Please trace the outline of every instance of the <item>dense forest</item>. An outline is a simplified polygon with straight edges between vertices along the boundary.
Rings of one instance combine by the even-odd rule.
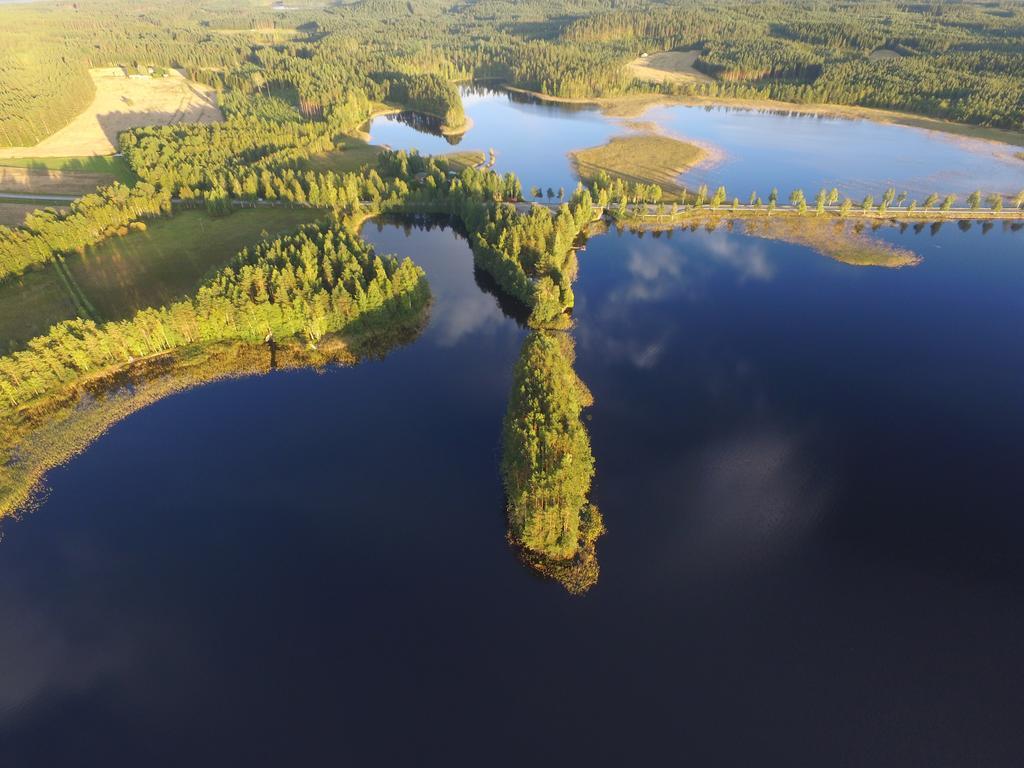
[[[26,32],[7,25],[4,32],[4,45],[0,46],[0,146],[15,146],[32,145],[64,126],[90,103],[95,92],[86,61],[72,47],[39,28]]]
[[[573,369],[574,353],[572,339],[565,333],[539,331],[528,335],[516,365],[504,426],[502,470],[508,505],[509,539],[523,550],[525,562],[561,582],[570,592],[585,592],[599,577],[594,543],[604,530],[601,514],[588,499],[595,466],[589,438],[581,419],[582,410],[592,404],[592,395]]]
[[[384,73],[375,76],[382,78],[382,83],[386,88],[388,102],[398,103],[411,110],[439,117],[446,128],[453,130],[464,126],[466,119],[460,94],[454,84],[437,74],[418,74]]]
[[[299,336],[315,346],[326,334],[362,330],[381,330],[419,320],[431,296],[423,272],[408,259],[381,258],[343,226],[308,227],[293,235],[247,248],[197,292],[196,297],[169,306],[144,310],[128,320],[101,324],[82,319],[56,324],[47,335],[30,341],[26,349],[0,359],[0,418],[16,418],[19,406],[34,399],[53,396],[91,372],[186,346],[231,340],[259,343],[269,339]]]
[[[560,37],[573,44],[599,46],[611,57],[624,46],[627,53],[675,49],[699,51],[694,67],[716,79],[710,83],[687,83],[663,87],[676,93],[860,105],[900,110],[978,124],[1020,129],[1024,120],[1024,7],[1019,3],[946,2],[911,5],[869,2],[831,4],[799,1],[744,3],[675,3],[593,15],[572,22]],[[552,78],[553,92],[559,93],[558,79]]]
[[[284,13],[255,2],[247,6],[221,0],[200,4],[158,0],[143,7],[127,6],[120,0],[100,0],[86,4],[38,3],[0,8],[6,38],[0,54],[0,145],[32,144],[63,125],[87,104],[93,92],[89,66],[174,66],[218,90],[228,114],[282,121],[296,116],[329,122],[331,131],[366,117],[365,105],[384,101],[436,115],[454,129],[465,119],[453,81],[484,77],[559,97],[584,98],[647,90],[674,94],[836,103],[895,109],[983,125],[1021,129],[1024,112],[1024,6],[1011,0],[950,2],[902,5],[874,1],[833,4],[811,0],[744,2],[605,0],[514,1],[370,0],[319,7],[292,6]],[[694,66],[713,79],[660,83],[635,80],[625,65],[640,54],[665,50],[698,51]],[[361,115],[348,111],[353,103],[365,106]]]

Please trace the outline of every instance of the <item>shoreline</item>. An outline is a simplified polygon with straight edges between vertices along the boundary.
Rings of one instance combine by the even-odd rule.
[[[372,143],[372,136],[368,129],[373,120],[379,117],[406,112],[411,112],[434,118],[438,120],[443,120],[440,116],[426,111],[403,108],[389,105],[382,105],[370,114],[357,130],[350,135],[366,143]],[[461,136],[470,130],[474,125],[472,118],[467,115],[460,126],[454,127],[442,123],[439,130],[442,136]]]
[[[429,322],[431,302],[427,303],[417,321],[388,330],[340,331],[325,335],[317,347],[309,348],[293,335],[270,346],[264,342],[229,340],[194,344],[103,367],[67,383],[62,390],[42,395],[1,418],[0,424],[13,442],[4,448],[4,471],[0,475],[0,522],[31,510],[44,489],[45,475],[84,452],[119,421],[171,395],[217,382],[304,368],[351,367],[386,354],[415,340]]]
[[[903,112],[851,105],[827,104],[802,104],[785,101],[695,96],[673,96],[655,93],[640,93],[609,97],[571,98],[554,96],[503,84],[502,89],[534,97],[545,102],[595,106],[609,117],[640,119],[650,109],[657,106],[715,106],[744,110],[769,112],[776,111],[845,119],[862,119],[874,122],[937,132],[961,138],[1014,147],[1024,147],[1024,131],[988,127],[956,122]]]
[[[774,222],[815,227],[843,224],[877,227],[886,226],[924,226],[966,222],[985,225],[999,222],[1012,226],[1024,221],[1024,209],[997,212],[964,210],[941,211],[887,212],[853,210],[844,216],[837,210],[827,210],[820,215],[810,212],[804,214],[791,207],[777,208],[769,214],[765,207],[760,208],[723,206],[715,209],[705,208],[680,210],[674,215],[667,211],[661,215],[651,212],[635,217],[630,214],[620,217],[606,208],[593,226],[613,226],[638,231],[667,232],[703,226],[716,226],[738,222],[769,225]]]
[[[441,125],[441,133],[445,136],[461,136],[468,132],[474,126],[474,122],[470,116],[466,115],[462,124],[457,127],[452,127],[445,124]]]

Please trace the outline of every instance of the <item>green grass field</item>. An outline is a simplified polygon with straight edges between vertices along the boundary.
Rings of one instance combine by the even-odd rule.
[[[302,163],[303,168],[320,172],[326,172],[331,171],[336,173],[357,172],[364,165],[375,166],[378,155],[384,148],[378,146],[353,142],[344,148],[315,155]]]
[[[228,217],[212,218],[202,211],[184,211],[171,218],[151,221],[147,231],[111,238],[83,254],[68,257],[63,264],[81,296],[96,313],[98,321],[125,318],[146,307],[158,306],[191,294],[209,272],[222,266],[241,249],[268,236],[273,237],[293,230],[324,215],[322,211],[305,208],[261,208],[237,211]],[[21,348],[26,341],[45,332],[54,324],[81,315],[71,291],[53,263],[0,283],[0,355]]]
[[[151,221],[147,231],[111,238],[84,253],[67,258],[68,270],[81,290],[104,320],[125,318],[142,308],[162,305],[191,294],[209,272],[222,266],[241,249],[268,236],[273,237],[290,231],[323,215],[322,211],[306,208],[267,208],[239,210],[227,217],[212,218],[203,211],[184,211],[170,218]]]
[[[632,183],[657,184],[661,186],[669,200],[683,191],[677,183],[678,176],[685,170],[703,159],[706,153],[701,147],[668,137],[652,135],[614,137],[606,145],[575,151],[571,155],[580,178],[585,181],[593,180],[602,170],[612,177]]]
[[[353,141],[344,148],[316,155],[303,162],[302,167],[319,172],[332,171],[336,173],[357,172],[364,165],[374,166],[383,147]],[[478,150],[469,150],[448,153],[435,156],[449,162],[455,171],[460,171],[466,167],[480,164],[486,160],[486,154]]]
[[[117,156],[91,156],[89,157],[61,157],[37,158],[0,159],[0,166],[33,169],[68,172],[79,172],[97,174],[108,174],[115,180],[128,184],[135,184],[136,178],[130,167],[123,157]]]
[[[55,323],[76,317],[78,312],[70,294],[52,264],[43,268],[37,269],[0,283],[0,353],[5,354],[23,347],[26,341],[45,332]]]

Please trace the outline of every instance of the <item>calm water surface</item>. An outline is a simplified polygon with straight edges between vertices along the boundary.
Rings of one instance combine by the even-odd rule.
[[[843,193],[859,198],[869,193],[878,197],[890,185],[922,200],[931,193],[967,195],[976,188],[1013,194],[1024,188],[1024,164],[1012,155],[1021,148],[866,120],[782,114],[762,111],[676,105],[653,108],[637,120],[655,124],[661,131],[711,147],[718,161],[683,175],[681,180],[693,190],[700,184],[723,185],[744,202],[755,189],[766,199],[771,188],[778,187],[784,200],[792,189],[803,188],[812,197],[819,188],[837,186]],[[519,95],[478,88],[463,89],[465,109],[474,125],[462,138],[456,149],[496,149],[498,171],[516,171],[527,189],[534,185],[571,190],[578,182],[566,153],[605,143],[610,137],[636,132],[637,121],[604,117],[598,109],[539,102]],[[425,133],[392,117],[375,119],[370,129],[374,142],[405,149],[419,148],[423,153],[441,153],[455,150],[446,138]]]
[[[655,237],[613,233],[590,239],[577,286],[577,367],[597,398],[589,422],[598,469],[593,493],[610,531],[600,542],[601,582],[579,599],[524,569],[506,546],[498,465],[501,418],[523,331],[475,281],[468,247],[453,231],[370,224],[363,234],[380,249],[411,256],[427,270],[437,303],[424,337],[379,362],[321,373],[302,371],[216,384],[164,400],[115,426],[85,454],[49,476],[50,498],[37,512],[5,528],[0,551],[0,765],[237,765],[538,763],[746,765],[1013,766],[1023,751],[1024,533],[1018,476],[1024,456],[1023,235],[1002,227],[878,234],[924,255],[922,265],[895,271],[845,266],[798,247],[720,230]]]
[[[356,368],[290,372],[212,385],[169,398],[117,424],[87,452],[49,476],[50,496],[37,512],[4,525],[0,554],[0,766],[108,765],[517,764],[530,763],[882,766],[1016,766],[1023,751],[1024,533],[1018,476],[1024,457],[1024,352],[1019,341],[1024,298],[1024,233],[1000,226],[881,229],[876,235],[924,256],[921,265],[896,271],[845,266],[800,247],[719,229],[657,236],[611,233],[590,239],[576,288],[577,368],[597,398],[588,418],[598,470],[593,493],[610,531],[599,543],[601,581],[582,599],[524,569],[506,545],[499,463],[501,420],[524,332],[475,274],[467,245],[452,229],[380,222],[363,229],[377,250],[411,256],[426,269],[436,299],[430,324],[417,342]],[[1020,173],[985,151],[932,134],[861,122],[672,106],[648,114],[667,130],[723,147],[723,163],[699,173],[741,189],[841,183],[850,193],[887,184],[1024,186]],[[475,126],[458,147],[497,149],[499,170],[516,170],[527,185],[574,186],[565,151],[601,143],[626,128],[590,109],[569,110],[475,90],[466,99]],[[395,120],[373,123],[375,140],[437,153],[451,146]],[[827,154],[839,141],[850,149],[839,159]]]

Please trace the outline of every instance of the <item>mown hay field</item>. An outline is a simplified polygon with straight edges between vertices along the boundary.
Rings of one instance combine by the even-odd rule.
[[[188,80],[180,71],[168,70],[165,77],[127,76],[120,67],[90,69],[97,93],[89,107],[64,127],[32,147],[9,147],[0,149],[0,158],[47,158],[114,154],[117,150],[117,137],[120,132],[133,127],[184,122],[216,122],[224,119],[211,88]]]

